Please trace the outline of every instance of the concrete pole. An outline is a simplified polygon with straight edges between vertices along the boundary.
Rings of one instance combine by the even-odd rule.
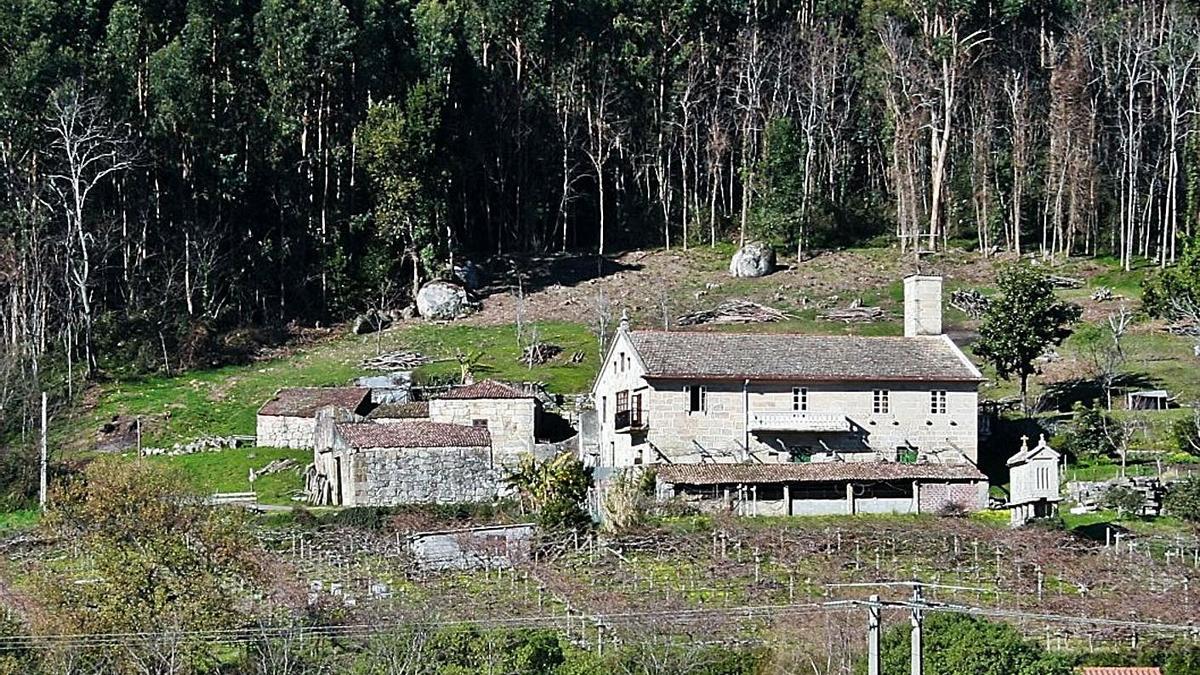
[[[922,614],[920,608],[914,607],[911,612],[911,622],[912,626],[911,639],[911,675],[923,675],[923,665]],[[916,585],[913,590],[913,604],[918,606],[923,603],[922,589],[920,585]]]
[[[869,599],[868,612],[868,675],[881,675],[881,611],[878,595],[871,595]]]
[[[42,392],[40,450],[40,479],[39,502],[40,508],[44,512],[46,507],[47,499],[48,442],[48,398],[46,392]]]

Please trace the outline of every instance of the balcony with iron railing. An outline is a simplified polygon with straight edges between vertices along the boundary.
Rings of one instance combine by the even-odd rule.
[[[633,408],[628,410],[617,411],[614,416],[614,425],[616,433],[630,433],[643,430],[647,427],[647,421],[641,408]]]
[[[749,427],[751,431],[783,431],[806,432],[848,432],[852,430],[851,423],[845,415],[825,413],[816,413],[804,411],[771,411],[755,412],[751,411],[749,415]]]

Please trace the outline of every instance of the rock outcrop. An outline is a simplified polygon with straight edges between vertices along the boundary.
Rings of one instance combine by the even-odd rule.
[[[769,274],[775,270],[776,262],[776,255],[774,251],[767,243],[759,241],[751,241],[742,246],[733,256],[729,268],[729,273],[735,277],[761,277]]]

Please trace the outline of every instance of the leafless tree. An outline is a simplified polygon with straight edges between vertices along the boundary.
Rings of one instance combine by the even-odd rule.
[[[137,152],[127,128],[109,121],[100,98],[86,94],[81,83],[70,82],[55,90],[50,96],[47,129],[51,138],[50,150],[58,166],[48,177],[49,187],[57,199],[56,207],[65,221],[67,233],[67,251],[65,275],[74,291],[73,297],[78,303],[76,310],[83,325],[83,344],[85,355],[85,372],[90,376],[96,364],[93,346],[94,303],[93,298],[96,255],[104,237],[105,223],[89,211],[89,200],[96,189],[133,166]]]

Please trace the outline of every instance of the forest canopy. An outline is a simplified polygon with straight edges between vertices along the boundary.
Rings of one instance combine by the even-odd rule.
[[[1192,3],[926,0],[581,0],[31,0],[0,4],[0,324],[15,399],[0,402],[9,411],[51,371],[79,379],[109,368],[154,364],[162,353],[202,354],[206,341],[233,328],[338,321],[390,288],[410,289],[462,258],[572,250],[602,254],[639,246],[685,246],[762,236],[784,251],[881,241],[924,250],[963,244],[984,252],[1036,250],[1047,256],[1111,254],[1128,268],[1138,256],[1169,266],[1197,221],[1200,151],[1196,111],[1200,29]]]

